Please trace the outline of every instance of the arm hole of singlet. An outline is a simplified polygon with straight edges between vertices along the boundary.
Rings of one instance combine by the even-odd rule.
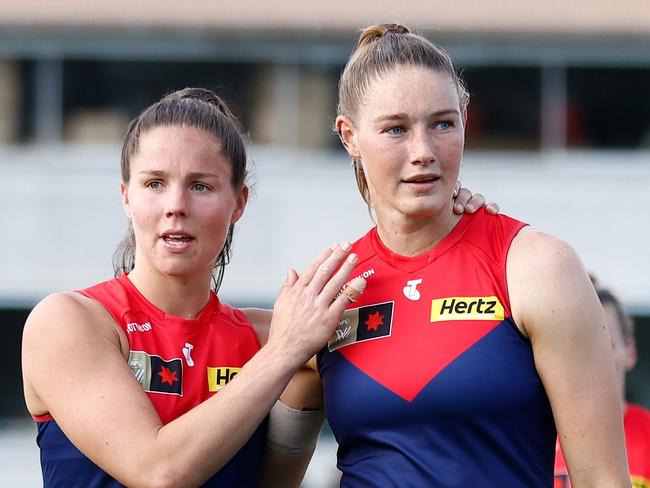
[[[114,323],[114,327],[118,333],[121,331],[126,334],[126,330],[120,325],[122,317],[117,317],[113,310],[97,297],[91,295],[83,292],[85,290],[75,290],[73,292],[96,302],[100,304],[104,310],[106,310],[113,319]],[[127,337],[127,343],[128,341],[128,335]]]
[[[231,321],[232,325],[236,327],[245,327],[253,337],[253,338],[258,350],[262,348],[261,342],[254,325],[247,317],[245,313],[238,308],[223,303],[219,303],[222,308],[222,312],[225,308],[229,309],[232,315],[232,320],[228,317]]]
[[[38,423],[42,423],[53,420],[53,417],[48,413],[42,415],[36,416],[32,415],[32,419],[36,422]]]
[[[507,271],[507,263],[510,250],[514,240],[524,228],[529,228],[529,224],[521,223],[520,225],[516,226],[507,234],[506,239],[507,244],[504,250],[502,261],[500,264],[503,274],[503,280],[505,288],[504,292],[505,296],[506,305],[509,312],[509,325],[515,330],[517,334],[525,343],[530,345],[530,340],[522,331],[515,322],[512,309],[512,305],[510,299],[509,287]]]

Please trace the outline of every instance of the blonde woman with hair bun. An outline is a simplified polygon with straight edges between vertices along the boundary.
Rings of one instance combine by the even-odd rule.
[[[377,225],[351,246],[359,259],[350,276],[364,276],[368,285],[358,301],[349,305],[328,345],[319,352],[311,379],[304,378],[305,388],[283,394],[282,402],[300,408],[302,391],[317,397],[322,389],[326,414],[337,442],[341,487],[552,487],[556,432],[560,439],[574,488],[629,487],[621,408],[611,347],[598,298],[578,256],[568,244],[506,215],[491,215],[483,210],[471,215],[456,215],[453,210],[454,187],[461,171],[470,96],[446,52],[398,23],[366,27],[341,76],[335,129],[351,159],[361,196],[373,213]]]

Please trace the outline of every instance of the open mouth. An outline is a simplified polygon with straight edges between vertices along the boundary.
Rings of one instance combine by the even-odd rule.
[[[177,233],[179,234],[165,234],[161,236],[164,242],[168,247],[178,249],[184,249],[195,239],[191,236],[186,234]]]

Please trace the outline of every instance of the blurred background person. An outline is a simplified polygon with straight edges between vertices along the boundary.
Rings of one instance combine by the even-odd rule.
[[[626,376],[635,366],[637,362],[637,352],[634,331],[634,320],[625,313],[621,303],[608,289],[600,287],[596,282],[596,290],[604,311],[613,351],[620,390],[622,407],[624,411],[624,425],[628,460],[633,488],[650,488],[650,411],[640,405],[627,402],[625,396]],[[559,444],[556,444],[555,477],[554,488],[570,488],[571,484],[565,460]]]

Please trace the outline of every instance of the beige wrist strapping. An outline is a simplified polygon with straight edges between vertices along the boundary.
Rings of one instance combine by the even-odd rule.
[[[283,454],[296,455],[312,451],[315,447],[324,419],[324,410],[301,411],[290,408],[278,400],[272,408],[269,415],[269,425],[267,437],[267,446],[276,451]]]

